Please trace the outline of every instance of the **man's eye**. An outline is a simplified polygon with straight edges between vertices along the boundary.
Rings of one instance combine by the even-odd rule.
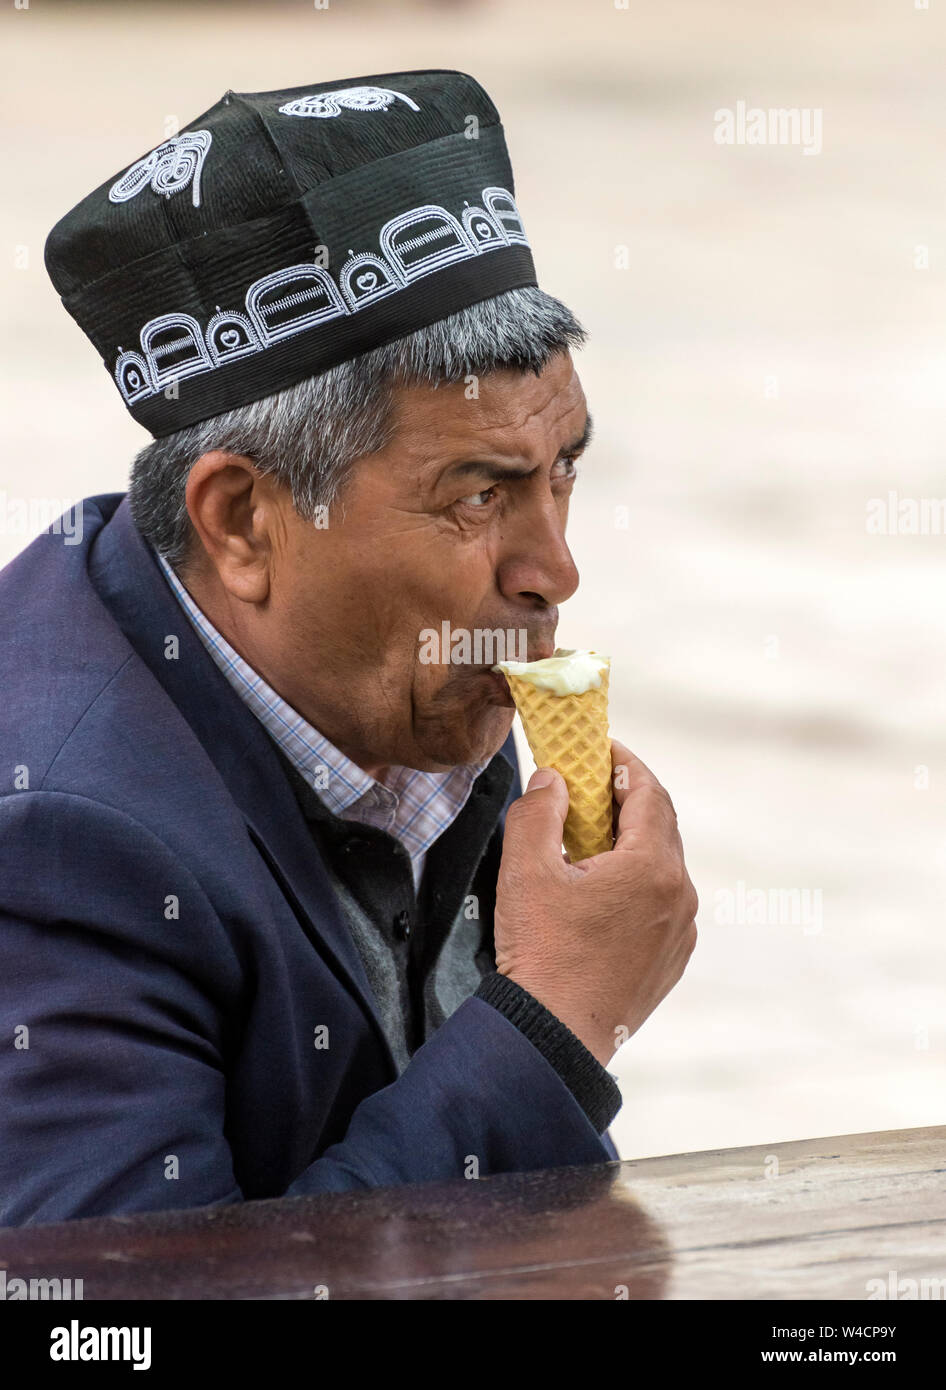
[[[460,499],[460,503],[475,507],[482,507],[487,505],[495,491],[494,487],[464,498]]]
[[[553,467],[552,476],[556,476],[555,469],[561,466],[565,471],[558,474],[557,476],[571,479],[577,475],[577,456],[567,456],[557,461]]]

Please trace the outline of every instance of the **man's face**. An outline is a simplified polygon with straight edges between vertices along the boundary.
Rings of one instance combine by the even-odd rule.
[[[421,640],[424,630],[466,632],[527,629],[529,661],[553,652],[558,605],[576,590],[579,576],[563,537],[576,464],[588,422],[585,399],[569,353],[556,356],[541,374],[503,370],[479,379],[476,399],[464,384],[402,388],[397,395],[396,437],[382,452],[359,459],[323,530],[301,519],[289,506],[281,507],[270,566],[270,593],[249,630],[250,650],[243,653],[286,700],[346,754],[375,775],[389,764],[434,771],[489,759],[510,732],[514,709],[504,681],[488,669],[499,658],[487,648],[468,653],[478,664],[431,663],[431,651],[449,659],[451,651]]]

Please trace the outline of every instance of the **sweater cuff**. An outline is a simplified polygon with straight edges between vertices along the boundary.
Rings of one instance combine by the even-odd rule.
[[[603,1134],[621,1108],[622,1098],[616,1081],[572,1031],[533,996],[511,979],[496,971],[485,975],[473,996],[493,1006],[520,1030],[553,1067],[584,1111],[597,1133]]]

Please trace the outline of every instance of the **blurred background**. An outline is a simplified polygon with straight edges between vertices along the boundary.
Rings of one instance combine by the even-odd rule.
[[[543,287],[569,304],[591,333],[577,363],[597,431],[573,500],[569,536],[583,585],[561,614],[560,645],[592,647],[612,655],[612,731],[649,765],[673,797],[700,905],[700,940],[682,982],[613,1060],[625,1101],[611,1132],[624,1158],[946,1122],[946,477],[946,199],[944,195],[946,5],[905,0],[797,0],[791,7],[738,0],[574,0],[390,3],[104,4],[20,0],[4,7],[2,333],[3,458],[0,479],[0,565],[77,498],[126,488],[131,457],[150,437],[127,414],[109,374],[59,302],[42,265],[46,233],[79,199],[212,105],[228,89],[257,91],[412,68],[457,67],[478,77],[502,113],[520,207]],[[796,143],[739,142],[739,105],[797,112]]]

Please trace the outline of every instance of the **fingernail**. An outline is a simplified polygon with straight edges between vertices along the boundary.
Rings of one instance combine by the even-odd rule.
[[[549,769],[538,769],[533,774],[528,783],[527,791],[537,790],[550,785],[553,780],[553,772]]]

